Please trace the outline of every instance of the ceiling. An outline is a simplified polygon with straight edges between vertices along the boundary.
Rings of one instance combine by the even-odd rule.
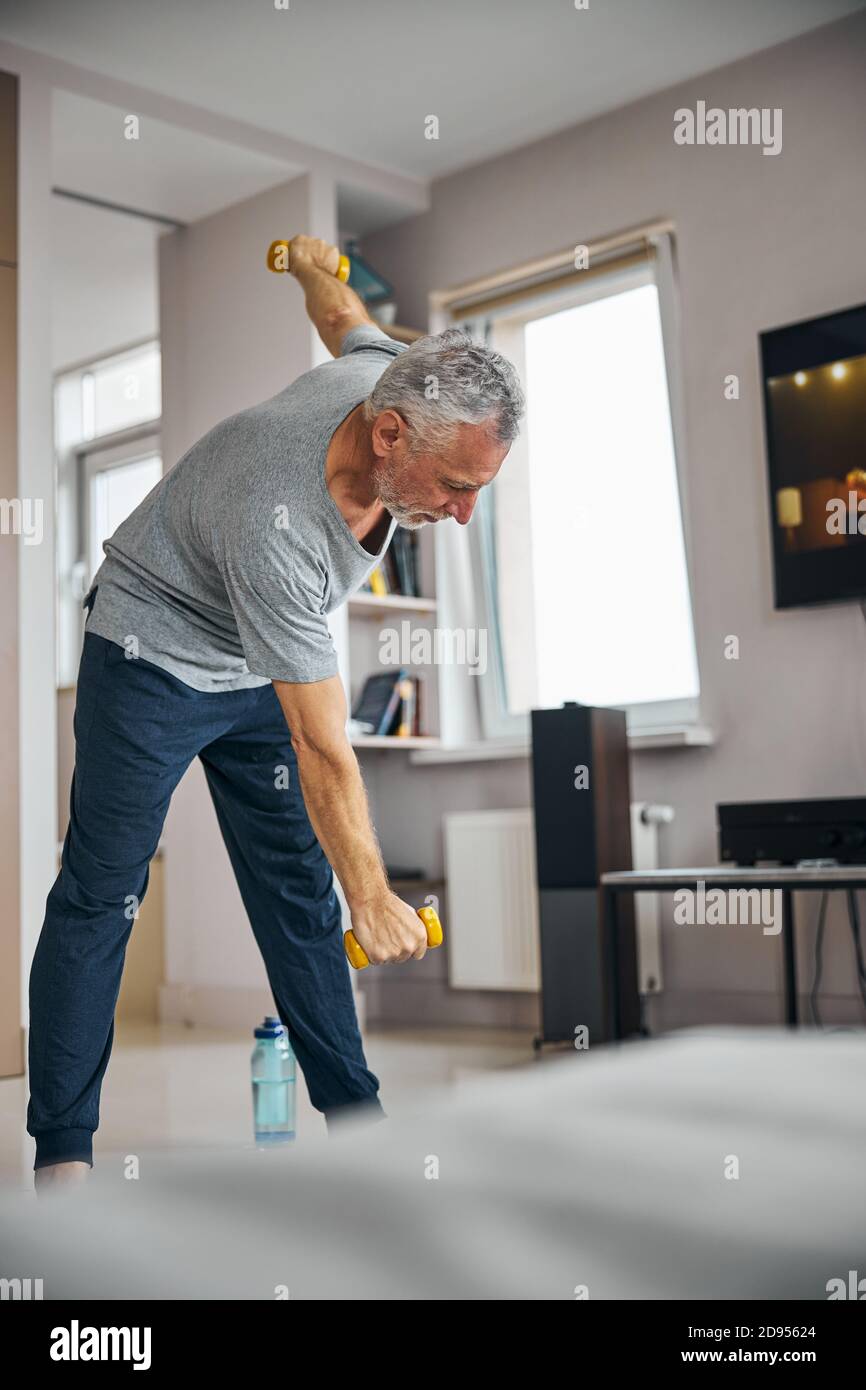
[[[277,9],[273,0],[17,0],[0,0],[0,36],[24,46],[331,151],[424,179],[436,177],[589,118],[863,8],[865,0],[591,0],[584,10],[570,0],[333,0],[286,0],[288,8]],[[439,139],[425,139],[425,119],[438,117]]]
[[[52,108],[52,178],[55,186],[181,222],[191,222],[295,177],[301,168],[149,117],[140,121],[138,140],[124,138],[126,111],[76,94],[56,89]]]
[[[103,74],[370,164],[426,179],[492,156],[864,7],[866,0],[589,0],[589,10],[577,10],[571,0],[291,0],[286,11],[267,0],[0,0],[0,37]],[[147,117],[137,141],[123,139],[124,109],[58,88],[53,100],[52,175],[54,186],[186,224],[285,181],[301,171],[291,163]],[[55,197],[52,216],[65,253],[52,287],[54,367],[95,356],[157,331],[156,241],[165,226]],[[406,215],[406,208],[366,189],[340,188],[340,226],[359,235]],[[425,118],[439,119],[439,140],[424,139]]]

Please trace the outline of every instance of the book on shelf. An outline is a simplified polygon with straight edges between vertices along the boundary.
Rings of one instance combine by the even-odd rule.
[[[415,702],[415,682],[411,677],[407,676],[399,682],[397,687],[400,699],[400,710],[397,731],[397,737],[411,737],[415,730],[414,720]]]
[[[379,597],[391,594],[406,597],[420,597],[417,535],[398,526],[380,565],[373,570],[362,587],[361,592],[371,593]]]
[[[364,591],[369,592],[379,597],[386,595],[388,592],[387,584],[381,568],[374,569],[363,587]]]
[[[354,736],[390,736],[396,739],[420,735],[421,729],[421,677],[411,674],[404,668],[378,673],[368,677],[352,708],[349,732]]]

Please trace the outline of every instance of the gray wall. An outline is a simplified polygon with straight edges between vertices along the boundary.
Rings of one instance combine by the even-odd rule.
[[[722,800],[861,794],[866,770],[866,625],[856,604],[782,613],[773,611],[758,356],[758,331],[866,301],[863,230],[866,225],[866,126],[863,97],[866,68],[866,17],[857,16],[435,183],[430,211],[365,240],[364,251],[397,285],[401,322],[425,324],[428,293],[661,215],[676,223],[681,303],[687,443],[684,479],[704,717],[719,733],[714,749],[636,754],[632,761],[633,794],[674,804],[678,819],[663,834],[663,860],[670,865],[715,862],[714,804]],[[668,1026],[707,1020],[775,1020],[779,1017],[780,943],[749,928],[670,927],[664,935],[665,993],[654,1002],[653,1021]],[[405,769],[401,759],[380,759],[374,775],[377,822],[385,853],[393,860],[422,860],[433,875],[442,872],[440,816],[449,809],[528,805],[527,763]],[[684,147],[673,144],[673,111],[701,100],[722,107],[781,107],[784,149],[774,158],[755,147]],[[824,1017],[864,1020],[854,989],[853,951],[838,903],[829,916]],[[815,903],[800,899],[800,980],[810,979]],[[725,400],[722,379],[731,372],[740,376],[741,400]],[[723,659],[725,635],[740,636],[740,660]]]

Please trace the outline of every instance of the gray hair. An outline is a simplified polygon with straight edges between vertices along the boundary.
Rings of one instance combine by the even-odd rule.
[[[520,420],[525,408],[524,395],[514,366],[500,354],[474,341],[470,335],[455,327],[438,334],[427,336],[415,342],[386,368],[365,404],[365,417],[370,423],[385,410],[395,410],[409,425],[413,451],[426,446],[435,451],[449,446],[460,424],[478,425],[489,421],[500,443],[509,445],[518,434]]]

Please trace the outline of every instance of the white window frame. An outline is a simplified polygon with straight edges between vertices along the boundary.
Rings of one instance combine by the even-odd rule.
[[[135,461],[151,453],[161,454],[161,416],[156,416],[109,434],[93,435],[87,379],[104,364],[150,347],[160,348],[159,338],[148,337],[92,359],[69,367],[55,374],[54,403],[56,408],[59,383],[79,380],[81,413],[77,439],[61,444],[55,432],[57,548],[56,565],[58,578],[56,664],[58,688],[66,688],[75,683],[86,615],[81,604],[87,592],[90,545],[88,493],[89,479],[93,472]]]
[[[533,297],[527,296],[525,309],[511,305],[476,316],[469,309],[452,315],[450,321],[483,338],[483,325],[500,317],[512,322],[526,322],[539,317],[539,310],[556,305],[556,312],[594,301],[649,283],[656,284],[666,369],[674,454],[692,626],[695,631],[693,566],[684,460],[685,448],[679,321],[672,237],[667,232],[654,238],[655,255],[651,263],[617,270],[615,266],[601,284],[595,279],[576,285],[573,291],[554,290],[545,293],[542,285]],[[492,638],[487,672],[476,679],[479,706],[484,740],[529,740],[530,716],[507,711],[495,599],[491,583],[493,547],[493,518],[492,491],[496,483],[482,491],[467,530],[478,622],[486,626]],[[700,725],[700,668],[698,662],[699,692],[693,697],[618,707],[626,712],[629,733],[637,734]],[[526,447],[525,436],[513,447]]]
[[[80,544],[80,560],[89,567],[92,543],[90,493],[91,483],[96,476],[145,459],[155,454],[161,458],[161,436],[151,422],[145,426],[133,428],[97,441],[89,441],[75,450],[81,479],[79,522]]]

